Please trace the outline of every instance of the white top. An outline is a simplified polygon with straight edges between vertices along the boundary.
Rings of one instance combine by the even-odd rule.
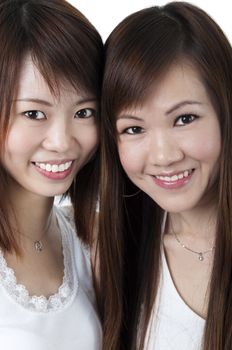
[[[162,253],[161,276],[161,280],[156,302],[156,306],[154,307],[153,314],[148,330],[148,335],[146,340],[148,343],[145,348],[148,350],[201,350],[201,342],[204,330],[205,320],[196,314],[183,300],[176,289],[169,271],[164,252]]]
[[[95,299],[92,281],[89,251],[81,242],[77,237],[72,223],[62,208],[56,208],[56,213],[61,233],[64,259],[64,273],[63,282],[57,293],[48,299],[43,296],[30,296],[24,285],[17,284],[13,270],[7,266],[6,261],[1,251],[0,252],[0,348],[6,350],[84,350],[100,350],[102,335],[101,326],[95,310]]]

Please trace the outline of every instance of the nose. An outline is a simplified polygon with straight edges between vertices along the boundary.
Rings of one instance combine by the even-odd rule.
[[[182,149],[178,140],[170,133],[163,131],[159,130],[154,132],[150,135],[149,146],[149,159],[150,163],[156,166],[161,166],[166,167],[174,163],[181,161],[184,157],[184,153]]]
[[[52,152],[63,153],[68,151],[72,145],[73,139],[71,127],[65,119],[66,118],[60,118],[58,117],[51,121],[49,126],[48,127],[44,136],[45,136],[43,140],[43,147],[47,150]]]

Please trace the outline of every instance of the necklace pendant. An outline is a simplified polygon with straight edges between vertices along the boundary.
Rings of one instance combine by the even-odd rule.
[[[43,249],[43,245],[41,241],[39,240],[38,240],[34,242],[34,247],[37,252],[41,252]]]
[[[203,254],[201,253],[199,253],[198,259],[201,261],[205,260],[204,259]]]

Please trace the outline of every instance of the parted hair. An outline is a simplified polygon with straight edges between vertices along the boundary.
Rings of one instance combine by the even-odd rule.
[[[114,301],[108,315],[109,322],[113,320],[111,313],[115,312],[114,305],[121,305],[124,300],[124,310],[120,309],[120,317],[125,319],[123,324],[125,344],[120,348],[144,350],[146,333],[155,301],[159,282],[161,233],[163,210],[144,194],[138,194],[128,201],[123,195],[126,191],[128,181],[120,164],[117,148],[116,118],[121,111],[143,103],[149,90],[174,61],[188,60],[197,70],[216,110],[220,126],[222,143],[217,188],[218,207],[215,255],[210,283],[210,294],[202,346],[202,350],[231,350],[232,344],[232,151],[232,47],[221,29],[208,14],[196,6],[183,2],[171,2],[161,7],[156,6],[139,11],[127,17],[112,32],[105,45],[106,55],[102,94],[102,152],[101,169],[102,173],[101,196],[101,227],[100,234],[104,242],[104,251],[110,264],[111,275],[116,276],[114,280],[109,277],[107,287],[110,296],[110,288],[118,292],[113,294]],[[135,265],[131,268],[131,261],[127,259],[127,249],[128,245],[136,249]],[[127,282],[128,278],[128,271],[133,271],[129,287]],[[131,228],[136,235],[131,238]]]
[[[0,141],[0,150],[3,155],[5,142],[10,121],[10,114],[12,106],[12,101],[17,91],[20,70],[28,53],[36,66],[47,83],[52,93],[59,94],[59,85],[63,81],[69,82],[77,91],[86,92],[99,99],[100,98],[103,60],[103,44],[99,34],[82,13],[66,1],[62,0],[0,0],[0,7]],[[91,239],[91,227],[95,213],[98,182],[98,151],[93,159],[78,173],[69,191],[74,207],[78,235],[88,244]],[[6,251],[15,251],[20,254],[20,249],[9,221],[9,205],[6,211],[7,189],[7,175],[0,158],[0,247]],[[99,112],[96,117],[99,126]]]

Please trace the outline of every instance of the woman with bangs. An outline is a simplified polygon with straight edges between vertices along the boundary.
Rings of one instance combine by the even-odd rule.
[[[106,61],[102,95],[102,184],[101,188],[100,233],[107,254],[105,259],[110,261],[109,270],[117,279],[106,281],[106,276],[101,280],[112,284],[118,292],[115,304],[124,301],[124,336],[121,348],[129,349],[170,350],[230,350],[232,345],[232,180],[232,48],[221,29],[203,10],[185,2],[171,2],[164,6],[147,8],[131,15],[121,22],[106,41]]]
[[[1,177],[0,216],[0,338],[1,348],[8,350],[16,349],[27,350],[101,349],[102,339],[101,325],[96,310],[89,250],[87,246],[93,243],[93,227],[98,189],[98,103],[101,85],[103,44],[100,37],[95,29],[81,13],[64,0],[7,0],[0,3],[0,44],[1,48],[0,63],[0,106],[1,154],[0,173]],[[69,193],[73,202],[78,238],[75,232],[72,220],[66,210],[54,206],[54,196]]]

